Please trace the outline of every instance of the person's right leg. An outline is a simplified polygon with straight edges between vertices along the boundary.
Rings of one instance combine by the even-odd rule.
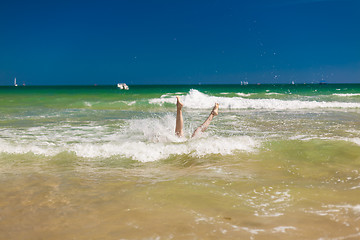
[[[175,134],[180,137],[184,136],[183,135],[183,121],[182,110],[183,104],[180,100],[180,98],[181,97],[177,96],[177,110],[176,123]]]

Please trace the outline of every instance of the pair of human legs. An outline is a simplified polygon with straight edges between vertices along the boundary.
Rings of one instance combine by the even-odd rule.
[[[180,137],[184,136],[183,135],[183,121],[182,110],[183,104],[180,100],[180,98],[181,97],[177,96],[177,112],[176,121],[175,134]],[[218,111],[219,105],[218,103],[215,103],[215,105],[211,112],[209,116],[205,121],[205,122],[198,127],[193,133],[191,137],[197,136],[198,135],[206,130],[210,124],[210,123],[214,116],[218,115]]]

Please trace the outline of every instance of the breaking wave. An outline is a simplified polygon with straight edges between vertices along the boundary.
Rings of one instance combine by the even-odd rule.
[[[215,102],[219,103],[221,108],[226,109],[258,109],[281,110],[313,109],[320,108],[339,108],[343,109],[354,108],[360,108],[360,103],[347,102],[327,101],[316,101],[290,100],[268,99],[251,99],[239,97],[232,97],[220,96],[222,97],[208,95],[199,91],[195,89],[191,89],[188,94],[181,96],[181,98],[184,103],[184,107],[192,109],[204,109],[211,108]],[[175,104],[176,101],[174,97],[162,96],[162,97],[148,100],[150,104],[155,104],[162,105],[165,103],[171,103]]]
[[[194,139],[178,143],[174,142],[162,143],[164,142],[148,142],[134,141],[112,142],[102,144],[96,143],[78,143],[59,146],[37,146],[36,144],[14,145],[1,140],[0,153],[17,154],[21,154],[32,153],[38,155],[53,156],[63,152],[74,152],[78,157],[89,158],[108,158],[114,156],[118,156],[142,162],[150,162],[168,158],[172,156],[181,155],[189,155],[192,157],[201,157],[212,154],[218,154],[225,155],[232,154],[238,151],[254,151],[254,150],[258,143],[251,138],[244,136],[225,138],[223,137]]]

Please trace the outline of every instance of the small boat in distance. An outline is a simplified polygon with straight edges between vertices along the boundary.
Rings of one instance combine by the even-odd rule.
[[[117,87],[124,90],[129,90],[129,87],[124,83],[119,83],[118,82]]]
[[[14,85],[15,87],[18,86],[16,82],[16,76],[14,80]]]

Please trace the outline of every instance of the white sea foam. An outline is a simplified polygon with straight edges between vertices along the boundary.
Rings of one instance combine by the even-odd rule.
[[[360,216],[360,205],[354,205],[346,204],[344,205],[325,205],[320,209],[313,209],[305,210],[305,212],[313,214],[320,216],[325,216],[329,217],[335,221],[337,222],[341,221],[344,225],[349,226],[350,226],[349,217],[351,215]]]
[[[360,103],[337,102],[335,101],[330,102],[320,101],[312,101],[290,100],[268,99],[248,99],[240,97],[222,97],[210,96],[192,88],[189,93],[181,97],[181,98],[184,103],[184,107],[192,109],[205,109],[212,108],[214,103],[217,102],[220,104],[220,108],[227,109],[264,109],[287,110],[307,109],[330,108],[360,108]],[[157,104],[161,105],[165,103],[176,103],[176,99],[167,97],[159,97],[161,98],[152,99],[148,101],[152,104]]]
[[[244,93],[237,93],[235,94],[241,97],[248,97],[252,95],[251,93],[246,94]]]
[[[266,232],[265,231],[264,229],[258,229],[243,227],[239,228],[250,233],[256,235],[262,232]]]
[[[192,139],[182,138],[176,137],[174,133],[174,116],[168,115],[162,118],[144,119],[134,119],[130,120],[127,126],[119,131],[108,131],[108,129],[100,126],[76,126],[71,127],[67,124],[61,126],[29,128],[28,135],[23,135],[22,132],[17,130],[2,132],[3,139],[0,138],[0,153],[18,154],[33,153],[38,155],[53,156],[62,152],[74,152],[77,156],[87,158],[107,158],[113,156],[119,156],[143,162],[154,161],[167,158],[173,155],[181,155],[185,154],[194,157],[200,157],[211,154],[219,154],[224,155],[233,154],[239,151],[251,152],[255,150],[259,143],[250,137],[244,136],[232,136],[228,137],[212,136],[205,134],[201,137]],[[16,140],[21,136],[20,141]]]
[[[356,144],[360,146],[360,138],[356,137],[355,138],[343,137],[338,137],[334,138],[323,138],[321,139],[332,140],[337,140],[351,142]]]
[[[344,138],[344,140],[352,142],[360,146],[360,138]]]
[[[49,156],[58,154],[60,152],[59,149],[54,148],[52,147],[40,146],[32,144],[18,145],[20,144],[12,144],[4,140],[0,139],[0,153],[18,154],[33,153],[39,155],[44,155]]]
[[[343,97],[349,97],[360,96],[360,93],[355,93],[341,94],[335,94],[337,93],[331,95],[333,95]]]
[[[288,208],[293,203],[293,198],[289,190],[284,191],[280,190],[276,190],[272,187],[263,187],[262,189],[254,190],[246,194],[241,195],[240,197],[243,198],[245,203],[254,210],[254,216],[261,217],[278,217],[284,215],[284,209]]]
[[[267,95],[282,95],[284,94],[278,93],[269,92],[269,93],[264,94]]]
[[[90,107],[93,105],[89,102],[85,101],[84,104],[85,106]]]
[[[289,230],[297,230],[297,228],[292,226],[281,226],[273,228],[272,232],[275,233],[285,233]]]
[[[337,209],[341,209],[347,211],[347,212],[350,211],[356,214],[360,214],[360,204],[356,205],[352,205],[349,204],[345,205],[330,205],[326,206],[327,208],[334,209],[334,208]]]

